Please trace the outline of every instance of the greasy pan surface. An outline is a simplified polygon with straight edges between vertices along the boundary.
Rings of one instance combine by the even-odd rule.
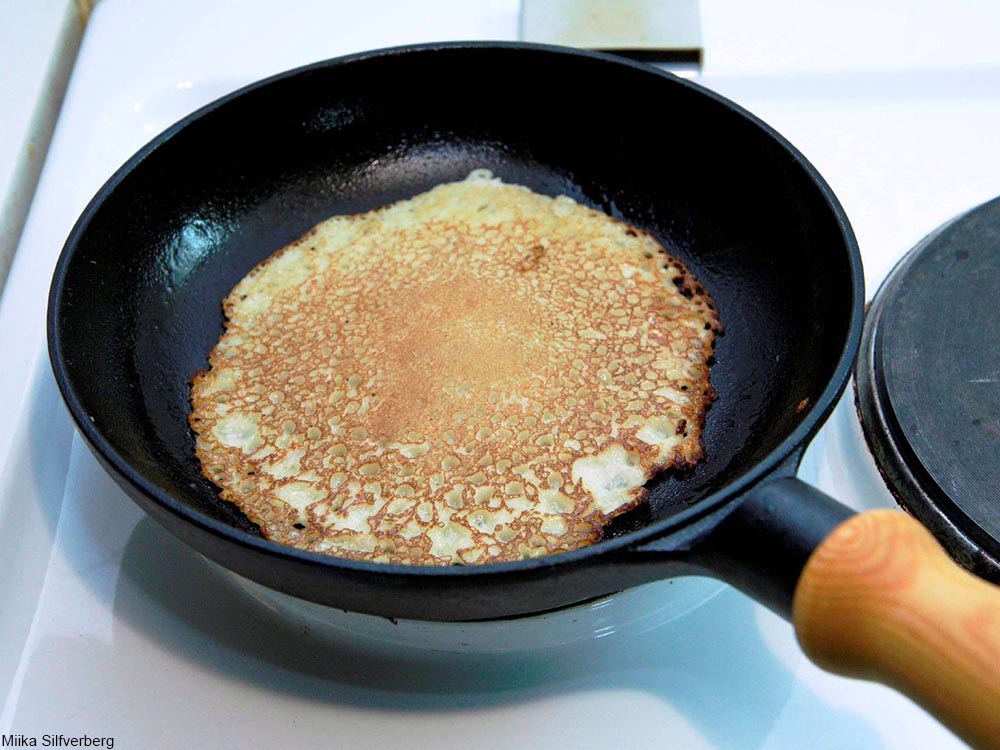
[[[850,230],[832,194],[812,168],[766,126],[719,97],[653,69],[601,55],[516,44],[434,45],[362,55],[304,68],[249,87],[196,113],[157,138],[117,173],[88,207],[68,241],[54,278],[49,311],[50,352],[58,382],[78,425],[102,462],[143,508],[195,548],[239,573],[284,591],[334,606],[391,616],[462,619],[508,616],[560,606],[671,573],[670,554],[651,563],[632,552],[641,543],[679,531],[735,499],[797,449],[825,417],[847,378],[859,323],[859,261]],[[464,176],[479,167],[545,194],[563,193],[647,229],[690,267],[713,296],[725,328],[711,377],[719,397],[710,409],[704,434],[708,456],[695,470],[653,482],[650,506],[618,524],[608,540],[586,550],[505,565],[429,569],[365,564],[303,553],[271,544],[201,476],[187,422],[189,382],[223,330],[221,301],[248,269],[329,215],[367,210]]]

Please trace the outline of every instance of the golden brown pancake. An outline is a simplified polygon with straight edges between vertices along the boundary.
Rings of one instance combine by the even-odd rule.
[[[712,394],[708,364],[718,324],[713,304],[691,274],[649,235],[565,197],[547,198],[478,170],[465,179],[368,213],[329,219],[252,270],[224,301],[227,329],[209,357],[210,369],[195,376],[191,395],[197,455],[207,476],[275,542],[347,558],[407,564],[468,564],[516,560],[593,544],[610,518],[642,502],[647,480],[670,467],[690,468],[702,457],[701,428]]]

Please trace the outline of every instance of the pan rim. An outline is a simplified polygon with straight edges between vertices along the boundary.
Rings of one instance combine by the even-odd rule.
[[[601,52],[544,44],[502,41],[450,41],[403,45],[364,51],[299,66],[253,82],[206,104],[171,125],[143,146],[111,175],[85,207],[69,234],[54,269],[47,305],[47,337],[50,362],[57,385],[77,427],[102,462],[135,490],[167,512],[212,535],[263,554],[321,567],[399,578],[429,578],[465,576],[490,577],[510,572],[529,573],[576,564],[595,556],[628,551],[669,535],[732,503],[776,471],[805,446],[829,416],[848,383],[860,345],[864,311],[864,280],[858,243],[842,205],[819,172],[786,138],[757,116],[723,96],[693,82],[647,64]],[[84,409],[69,372],[59,332],[62,315],[60,306],[68,270],[76,249],[94,216],[121,182],[149,156],[186,127],[236,99],[276,83],[314,71],[365,61],[422,53],[474,49],[525,51],[608,62],[660,78],[703,95],[756,127],[788,154],[809,178],[833,213],[846,253],[852,288],[851,312],[843,347],[826,385],[796,426],[773,450],[739,476],[682,511],[625,534],[580,549],[520,561],[462,566],[420,566],[365,562],[325,555],[282,545],[211,518],[179,500],[143,476],[107,440]]]

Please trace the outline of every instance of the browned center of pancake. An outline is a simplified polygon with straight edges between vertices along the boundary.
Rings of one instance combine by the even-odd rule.
[[[453,415],[474,405],[494,402],[505,392],[520,392],[529,380],[541,378],[540,367],[547,365],[547,355],[535,336],[541,321],[538,308],[515,290],[506,292],[454,266],[443,254],[424,271],[432,271],[432,279],[410,278],[406,286],[373,299],[359,315],[370,323],[365,326],[374,344],[370,354],[380,360],[382,398],[371,419],[375,436],[393,440],[420,436],[432,425],[450,424]]]

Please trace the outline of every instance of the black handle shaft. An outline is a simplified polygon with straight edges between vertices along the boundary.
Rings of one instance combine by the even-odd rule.
[[[753,489],[725,519],[712,531],[695,552],[692,562],[747,594],[790,621],[795,588],[802,570],[814,550],[839,525],[855,512],[817,489],[794,477],[789,477],[766,482]]]

